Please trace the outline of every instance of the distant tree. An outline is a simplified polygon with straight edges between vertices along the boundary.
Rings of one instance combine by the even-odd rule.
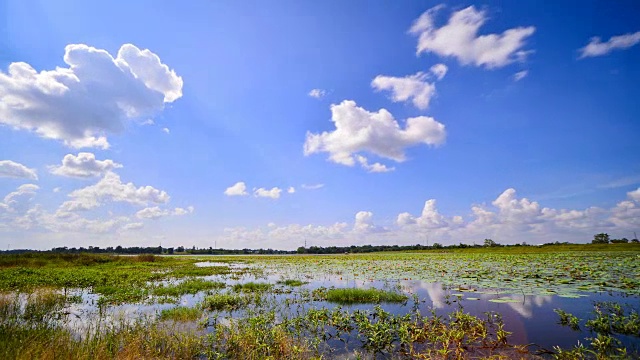
[[[623,239],[613,239],[609,242],[614,243],[627,243],[630,241],[626,238],[621,238]]]
[[[432,247],[435,249],[439,249],[443,248],[443,245],[439,243],[435,242],[437,243],[434,243]]]
[[[640,241],[637,239],[632,239],[631,242],[634,243],[639,243]]]
[[[487,247],[495,247],[499,245],[494,241],[491,239],[485,239],[484,242],[484,246]]]
[[[174,248],[172,247],[167,249],[167,253],[172,255],[174,252]]]
[[[608,234],[604,233],[601,233],[594,235],[594,239],[592,240],[592,244],[608,244],[610,240],[610,238]]]
[[[302,254],[306,252],[306,248],[302,246],[301,246],[297,248],[297,252],[298,254]]]

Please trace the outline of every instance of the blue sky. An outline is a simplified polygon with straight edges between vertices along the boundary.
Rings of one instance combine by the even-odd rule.
[[[640,46],[639,5],[634,1],[555,2],[541,7],[537,1],[500,2],[352,1],[205,2],[162,4],[154,2],[5,1],[0,4],[0,184],[0,246],[24,247],[144,245],[295,248],[306,243],[320,246],[357,244],[480,243],[488,237],[502,243],[587,242],[599,231],[630,239],[640,228]]]

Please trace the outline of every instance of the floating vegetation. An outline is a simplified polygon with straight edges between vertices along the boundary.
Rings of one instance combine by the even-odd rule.
[[[488,300],[489,302],[500,303],[520,303],[524,301],[522,300],[516,299],[508,297],[498,297],[500,298],[496,298]]]

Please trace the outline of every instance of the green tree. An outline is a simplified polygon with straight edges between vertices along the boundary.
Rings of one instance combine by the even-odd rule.
[[[494,247],[499,245],[494,241],[491,239],[485,239],[484,242],[484,246],[487,247]]]
[[[605,233],[600,233],[595,235],[594,234],[594,239],[592,240],[592,244],[608,244],[610,240],[609,235]]]

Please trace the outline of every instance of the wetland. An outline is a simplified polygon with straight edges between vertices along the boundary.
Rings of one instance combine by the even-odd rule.
[[[192,358],[197,359],[501,359],[615,359],[639,358],[640,348],[640,245],[620,244],[606,247],[590,245],[552,248],[478,249],[326,255],[297,255],[179,256],[31,253],[0,256],[0,358],[7,359],[57,358],[66,359]]]

